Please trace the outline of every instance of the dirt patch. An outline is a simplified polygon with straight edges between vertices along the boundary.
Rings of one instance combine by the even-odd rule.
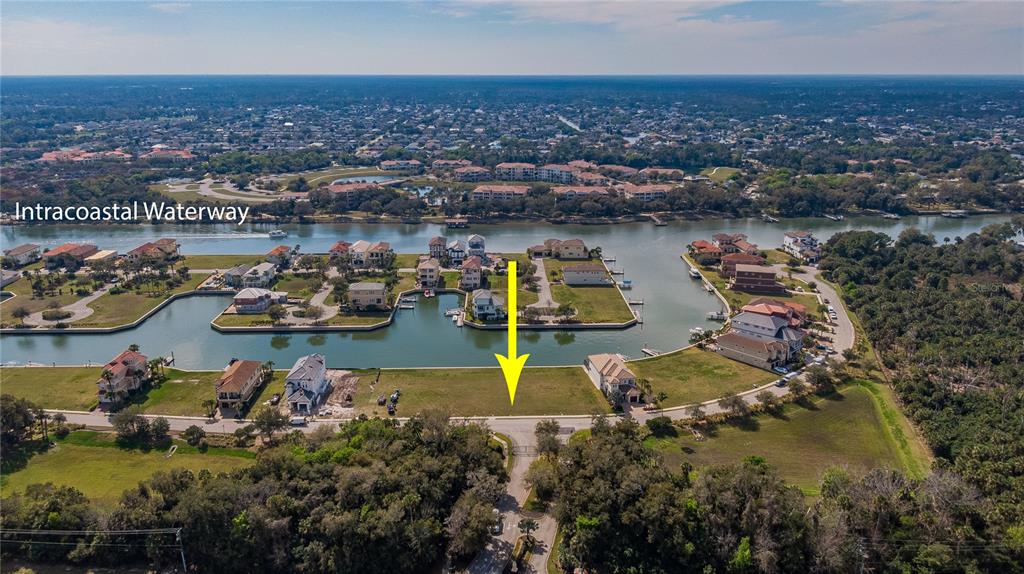
[[[327,376],[331,382],[331,391],[322,404],[319,410],[319,416],[326,417],[351,416],[355,397],[360,377],[350,371],[344,370],[328,369]]]

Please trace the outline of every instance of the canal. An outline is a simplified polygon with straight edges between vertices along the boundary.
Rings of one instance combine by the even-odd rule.
[[[461,239],[474,232],[486,236],[488,251],[519,252],[550,237],[562,238],[579,237],[591,247],[600,246],[634,284],[628,298],[645,301],[640,313],[644,324],[626,330],[547,332],[525,332],[520,335],[519,352],[531,354],[529,365],[579,364],[588,353],[615,352],[638,358],[645,347],[668,351],[686,344],[690,327],[707,325],[706,312],[720,310],[720,302],[689,278],[679,256],[689,242],[721,232],[745,233],[764,249],[779,246],[786,230],[802,229],[814,232],[823,241],[836,232],[855,229],[882,231],[894,237],[907,227],[916,227],[941,241],[967,235],[988,224],[1006,221],[1009,216],[980,216],[963,219],[912,216],[898,221],[865,217],[836,222],[823,219],[791,219],[774,225],[751,219],[674,222],[660,228],[647,223],[595,226],[528,224],[476,225],[469,229],[451,230],[435,225],[320,224],[283,226],[291,235],[282,241],[267,238],[268,226],[189,225],[177,226],[6,226],[0,231],[3,249],[28,241],[50,247],[65,241],[88,242],[123,253],[141,243],[159,237],[177,237],[185,254],[264,253],[279,243],[300,244],[303,252],[325,252],[336,240],[388,240],[397,253],[425,253],[428,239],[436,234]],[[224,296],[199,296],[173,302],[136,329],[106,335],[62,334],[0,336],[0,361],[7,363],[77,364],[102,363],[134,342],[149,356],[174,356],[178,367],[194,369],[221,369],[231,357],[271,360],[280,367],[288,367],[297,357],[313,352],[324,353],[332,367],[492,366],[495,352],[505,353],[505,333],[458,328],[442,312],[460,303],[454,294],[419,300],[415,310],[402,310],[393,326],[363,333],[229,334],[213,331],[208,324],[231,300]]]

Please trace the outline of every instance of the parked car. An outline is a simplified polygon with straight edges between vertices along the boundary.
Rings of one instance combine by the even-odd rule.
[[[501,534],[503,526],[502,522],[502,517],[500,511],[496,508],[493,509],[494,522],[491,528],[491,533],[496,536]]]
[[[774,385],[777,387],[782,387],[786,386],[787,382],[785,379],[779,379],[775,381]]]
[[[788,369],[786,367],[778,366],[777,367],[773,367],[773,371],[778,373],[780,374],[784,374],[788,373]]]
[[[388,415],[393,416],[396,414],[396,405],[393,403],[391,403],[387,405],[387,411]]]
[[[281,399],[281,394],[279,393],[274,393],[270,399],[270,405],[275,406],[279,404]]]

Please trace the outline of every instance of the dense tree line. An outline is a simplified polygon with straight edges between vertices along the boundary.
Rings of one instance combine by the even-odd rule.
[[[245,152],[231,152],[214,156],[209,159],[208,165],[211,172],[218,174],[247,174],[252,175],[290,173],[323,168],[331,165],[331,155],[322,151],[304,150],[290,153],[258,154]]]
[[[443,415],[429,413],[403,424],[379,419],[353,421],[342,425],[340,431],[320,430],[306,437],[296,432],[260,453],[254,466],[225,475],[179,470],[159,474],[125,491],[115,509],[102,513],[76,489],[37,484],[5,500],[0,518],[4,529],[119,530],[180,527],[189,563],[199,572],[247,573],[256,572],[426,572],[439,563],[446,549],[457,560],[473,556],[488,541],[494,503],[504,490],[505,473],[500,450],[490,444],[488,431],[476,425],[453,425]],[[5,558],[24,557],[30,560],[119,565],[128,563],[177,564],[181,557],[163,534],[139,542],[139,538],[117,535],[67,535],[65,545],[21,543],[26,538],[11,534],[1,549]]]
[[[1000,527],[991,540],[1024,538],[1024,394],[1024,305],[1021,282],[1024,277],[1024,251],[1011,240],[1024,224],[1019,217],[1013,223],[990,226],[965,238],[943,238],[941,242],[910,228],[894,242],[887,235],[871,232],[845,232],[830,238],[820,267],[828,277],[842,286],[845,297],[861,319],[870,338],[893,377],[893,383],[911,417],[919,425],[938,458],[938,465],[960,474],[985,496],[987,518]]]
[[[574,440],[560,450],[556,463],[558,502],[555,512],[564,536],[558,554],[563,568],[605,573],[716,572],[1020,572],[1021,544],[1015,548],[991,543],[992,526],[986,517],[987,509],[976,488],[952,473],[940,470],[921,480],[910,479],[897,472],[880,468],[859,477],[839,468],[829,469],[822,478],[820,497],[809,509],[798,488],[787,485],[761,457],[749,457],[740,464],[706,468],[695,476],[687,463],[680,469],[666,469],[656,453],[642,444],[646,430],[627,420],[612,426],[600,421],[587,439]]]

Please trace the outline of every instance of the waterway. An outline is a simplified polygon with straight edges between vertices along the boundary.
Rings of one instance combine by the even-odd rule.
[[[488,251],[519,252],[550,237],[563,238],[578,237],[617,259],[611,266],[623,270],[634,286],[627,296],[645,303],[640,312],[644,324],[625,330],[551,332],[526,332],[520,334],[519,353],[530,353],[529,365],[579,364],[588,353],[615,352],[638,358],[645,347],[669,351],[686,344],[690,327],[709,325],[705,313],[722,309],[718,300],[689,278],[679,256],[689,242],[721,232],[742,232],[763,248],[780,246],[785,230],[803,229],[813,232],[823,241],[836,232],[856,229],[882,231],[894,237],[910,226],[934,235],[938,241],[969,235],[986,225],[1008,220],[1008,216],[978,216],[961,219],[910,217],[897,221],[871,217],[851,218],[838,222],[821,219],[791,219],[772,225],[754,219],[675,222],[660,228],[647,223],[595,226],[527,224],[475,225],[469,229],[450,230],[437,225],[320,224],[282,226],[290,234],[285,243],[300,245],[303,252],[325,252],[337,240],[388,240],[397,253],[423,253],[433,235],[463,238],[474,232],[486,236]],[[136,329],[106,335],[62,334],[0,336],[0,362],[58,364],[102,363],[134,342],[149,356],[174,356],[178,368],[221,369],[232,357],[270,360],[285,368],[305,353],[322,352],[333,367],[493,366],[495,352],[505,353],[505,333],[456,328],[443,310],[460,305],[457,295],[444,295],[431,299],[421,299],[414,310],[401,310],[393,325],[376,331],[359,333],[225,334],[212,330],[207,323],[228,304],[228,296],[205,296],[183,299],[170,304]],[[132,226],[22,226],[0,228],[0,244],[5,249],[28,241],[50,247],[65,241],[90,242],[122,253],[154,237],[177,237],[183,254],[265,253],[280,242],[265,235],[273,226],[186,225]]]

